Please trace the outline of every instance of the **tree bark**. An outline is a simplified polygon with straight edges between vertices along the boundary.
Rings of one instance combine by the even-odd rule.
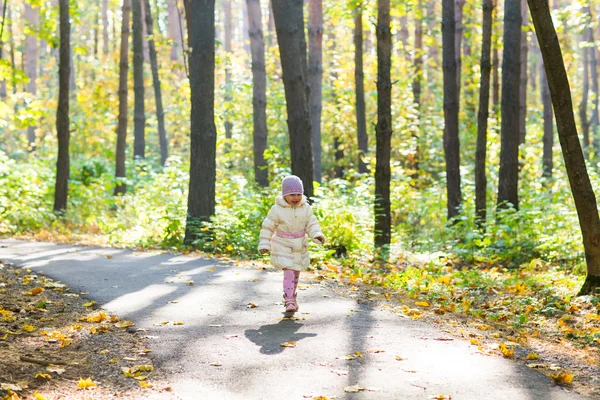
[[[145,8],[145,18],[149,52],[154,91],[155,97],[159,139],[161,158],[161,165],[164,166],[168,157],[168,146],[167,137],[164,120],[164,111],[162,102],[161,83],[158,71],[159,69],[154,39],[152,14],[149,0],[144,0]]]
[[[70,138],[69,121],[69,95],[70,73],[70,31],[69,0],[59,0],[59,29],[60,45],[59,52],[60,56],[59,63],[59,87],[58,104],[56,118],[56,125],[58,141],[58,155],[56,167],[56,176],[54,206],[54,212],[61,213],[67,210],[69,170],[69,142]]]
[[[553,105],[555,110],[559,139],[582,233],[588,275],[578,295],[595,294],[595,290],[600,284],[600,222],[595,195],[586,168],[584,156],[579,140],[576,127],[569,84],[558,39],[552,20],[547,0],[528,0],[531,14],[542,53]]]
[[[37,81],[38,55],[38,40],[36,36],[32,35],[26,35],[25,42],[25,72],[29,78],[29,81],[27,85],[27,92],[31,94],[34,98],[37,94]],[[33,8],[29,2],[25,2],[25,17],[27,25],[36,30],[39,24],[39,8]],[[29,126],[27,131],[28,143],[28,149],[31,153],[36,150],[36,141],[35,126]]]
[[[302,0],[272,0],[273,12],[281,60],[286,100],[287,120],[290,138],[291,167],[293,174],[298,176],[304,183],[305,195],[310,198],[314,195],[313,182],[313,161],[310,110],[309,106],[310,90],[308,72],[306,41],[304,31],[303,4]]]
[[[483,17],[482,24],[482,40],[481,71],[479,101],[476,154],[475,179],[475,197],[476,221],[477,225],[481,227],[485,224],[487,211],[487,181],[486,168],[487,146],[487,135],[489,112],[491,61],[491,48],[494,4],[492,0],[482,0]]]
[[[413,64],[414,66],[414,76],[412,84],[413,100],[419,110],[421,109],[421,98],[423,70],[423,30],[422,5],[422,0],[418,0],[417,5],[418,10],[416,11],[415,20],[415,35],[414,58]]]
[[[224,0],[224,18],[223,22],[224,36],[224,48],[226,56],[225,59],[225,97],[224,99],[227,104],[231,103],[232,99],[231,76],[231,60],[230,58],[232,54],[232,15],[231,0]],[[225,135],[227,139],[232,139],[232,124],[228,110],[226,108],[224,118]],[[227,153],[231,150],[230,146],[227,146]]]
[[[366,110],[364,94],[364,79],[363,56],[363,32],[362,9],[359,5],[354,12],[354,22],[355,70],[354,74],[355,82],[355,99],[356,105],[355,110],[356,114],[357,128],[358,162],[358,170],[360,174],[368,173],[368,167],[365,158],[368,153],[368,137],[366,125]]]
[[[267,139],[268,135],[266,117],[266,88],[267,82],[265,60],[265,53],[262,23],[260,0],[246,0],[247,4],[249,24],[249,32],[252,60],[253,90],[253,119],[254,167],[255,180],[258,185],[262,187],[269,187],[267,163],[264,156],[264,153],[267,147]]]
[[[374,206],[375,224],[374,241],[377,248],[391,245],[391,220],[390,187],[391,174],[390,167],[391,139],[392,134],[391,115],[391,96],[392,92],[391,75],[391,58],[392,44],[391,39],[390,0],[378,0],[377,31],[377,58],[378,62],[377,77],[377,103],[376,150],[375,193],[375,202]]]
[[[344,155],[344,144],[342,140],[343,135],[339,128],[340,124],[337,122],[342,114],[336,83],[339,78],[336,59],[336,46],[337,48],[335,32],[328,33],[330,46],[329,51],[331,64],[330,67],[331,72],[330,75],[331,98],[334,104],[335,114],[335,121],[332,128],[334,156],[334,172],[334,176],[337,178],[343,178],[345,172],[343,163]]]
[[[409,38],[408,19],[407,15],[408,11],[408,6],[405,2],[405,8],[400,12],[404,12],[399,18],[399,28],[396,33],[397,41],[397,54],[400,56],[404,56],[407,60],[409,55]]]
[[[518,198],[518,161],[519,139],[519,97],[520,75],[521,9],[521,0],[505,0],[504,31],[504,44],[502,68],[502,83],[501,106],[502,110],[501,125],[501,147],[498,192],[497,203],[499,207],[507,207],[509,202],[517,211],[519,207]]]
[[[493,29],[492,36],[492,102],[492,106],[495,114],[499,116],[500,106],[500,76],[499,72],[500,60],[499,52],[498,37],[500,36],[498,28],[501,26],[501,22],[498,17],[495,25],[497,29]],[[499,10],[499,5],[498,0],[494,0],[494,9]],[[497,11],[496,15],[500,13]]]
[[[170,57],[171,61],[181,62],[183,54],[183,27],[182,16],[177,4],[178,0],[168,0],[167,4],[168,20],[168,36],[171,42],[171,46]]]
[[[15,43],[13,31],[13,26],[12,22],[14,17],[12,8],[7,4],[8,14],[8,22],[7,20],[10,50],[11,75],[11,79],[13,91],[13,95],[17,93],[16,62],[15,64]],[[15,114],[18,109],[15,102]]]
[[[322,49],[323,33],[323,7],[322,0],[309,0],[308,38],[309,38],[308,46],[309,50],[308,57],[309,79],[311,92],[310,93],[311,121],[314,164],[314,180],[321,183],[322,172],[321,157],[321,123],[322,101],[322,81],[323,69],[322,65],[323,53]]]
[[[528,33],[527,29],[528,23],[528,13],[527,0],[521,0],[521,15],[522,19],[521,36],[520,73],[519,100],[519,144],[525,143],[526,133],[527,103],[528,63]]]
[[[102,0],[102,12],[103,34],[103,54],[106,56],[110,55],[109,54],[109,43],[108,24],[109,26],[108,17],[108,0]]]
[[[125,194],[126,190],[126,185],[124,181],[126,177],[126,151],[127,122],[128,106],[128,87],[127,83],[129,63],[128,59],[129,51],[129,41],[130,29],[129,29],[131,9],[131,0],[123,0],[122,9],[122,21],[120,51],[119,76],[119,88],[118,92],[119,102],[119,107],[117,131],[116,162],[115,174],[116,184],[114,195]]]
[[[188,44],[191,51],[189,58],[190,71],[191,107],[191,129],[190,136],[191,140],[190,175],[186,229],[184,243],[191,245],[197,239],[202,237],[201,224],[208,221],[215,213],[216,159],[216,132],[214,108],[215,71],[215,0],[185,0],[188,35]]]
[[[133,66],[134,88],[134,159],[145,159],[145,132],[144,75],[143,67],[144,61],[142,17],[142,0],[132,0],[132,11],[133,22],[132,26],[133,40]]]
[[[544,62],[540,62],[540,79],[541,94],[543,106],[543,126],[544,130],[543,139],[543,176],[547,178],[552,178],[553,172],[553,163],[554,127],[552,101],[548,82],[544,68]],[[586,126],[590,126],[588,122]]]
[[[456,40],[454,9],[454,0],[443,0],[442,5],[443,9],[442,20],[444,90],[444,116],[445,124],[443,137],[446,167],[447,193],[447,215],[449,221],[457,215],[462,201],[460,167],[459,117],[459,96],[458,91],[455,38]]]

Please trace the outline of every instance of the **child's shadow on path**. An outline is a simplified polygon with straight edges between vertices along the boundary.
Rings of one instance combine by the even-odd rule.
[[[275,324],[265,325],[260,327],[258,330],[254,329],[249,329],[245,331],[245,336],[252,342],[258,346],[261,346],[260,353],[270,355],[281,353],[286,348],[281,346],[281,343],[288,342],[296,342],[307,337],[314,337],[318,335],[315,333],[299,333],[297,332],[304,324],[299,324],[294,321],[285,320]]]

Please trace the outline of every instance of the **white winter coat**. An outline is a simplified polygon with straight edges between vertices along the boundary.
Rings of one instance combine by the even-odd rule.
[[[310,265],[307,234],[315,243],[322,244],[316,238],[320,237],[324,238],[321,228],[305,196],[296,207],[292,207],[280,194],[276,199],[276,203],[271,209],[262,224],[262,229],[260,233],[260,242],[257,250],[270,249],[272,265],[281,269],[304,270]]]

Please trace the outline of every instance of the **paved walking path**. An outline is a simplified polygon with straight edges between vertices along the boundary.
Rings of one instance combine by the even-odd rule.
[[[434,340],[448,335],[425,323],[406,319],[386,311],[377,310],[337,295],[323,285],[313,284],[299,292],[300,312],[297,321],[281,320],[281,274],[274,271],[234,267],[203,258],[165,253],[139,252],[118,249],[83,247],[0,239],[0,259],[47,275],[72,287],[73,291],[89,292],[89,298],[120,318],[134,321],[137,327],[147,329],[157,368],[165,372],[175,394],[184,399],[304,399],[312,395],[340,399],[430,399],[440,394],[451,395],[453,399],[582,399],[555,384],[539,373],[500,357],[486,357],[475,353],[473,345],[461,340],[444,341]],[[344,387],[356,385],[380,390],[346,394]],[[183,321],[184,325],[156,326],[165,321]],[[365,356],[349,360],[343,356],[360,351]],[[291,341],[297,342],[296,348],[284,348],[279,344]],[[257,308],[247,308],[250,301]],[[194,280],[193,286],[185,283]],[[378,353],[368,350],[385,350]]]

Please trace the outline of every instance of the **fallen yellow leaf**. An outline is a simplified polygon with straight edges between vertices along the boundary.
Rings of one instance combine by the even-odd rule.
[[[69,346],[73,341],[73,339],[66,339],[62,341],[59,347],[62,348]]]
[[[37,400],[45,400],[47,399],[36,391],[32,394],[34,395],[34,399]]]
[[[422,307],[430,307],[430,303],[426,301],[418,301],[420,302],[415,302],[415,305]]]
[[[572,374],[565,372],[561,372],[557,374],[550,374],[550,376],[553,380],[554,382],[559,383],[571,383],[573,380],[573,374]]]
[[[531,352],[533,353],[529,353],[526,357],[526,360],[537,360],[539,359],[539,355],[535,353]]]
[[[153,385],[147,382],[143,381],[139,381],[139,385],[143,388],[152,388],[153,386]]]
[[[115,357],[113,357],[110,361],[109,359],[109,363],[114,363],[114,364],[118,363],[118,359]]]
[[[31,332],[35,331],[36,328],[34,326],[26,324],[25,323],[22,327],[22,330],[27,332]]]
[[[78,383],[78,388],[81,389],[85,389],[92,388],[97,386],[97,383],[93,382],[91,378],[88,377],[87,379],[80,378],[79,382]]]
[[[25,293],[26,295],[30,295],[32,296],[37,295],[43,292],[44,290],[43,288],[39,287],[35,287]]]
[[[471,344],[474,345],[479,345],[480,343],[477,339],[473,338],[471,338],[470,341]]]
[[[85,307],[91,307],[95,305],[97,303],[94,301],[88,301],[90,302],[83,303],[82,306]]]
[[[37,373],[35,376],[35,378],[50,379],[51,379],[51,375],[50,374],[42,373]]]
[[[288,342],[285,342],[280,344],[281,347],[289,347],[293,348],[296,347],[296,342],[292,341]]]
[[[214,366],[218,367],[223,365],[223,364],[218,362],[214,362],[209,364],[210,366]]]
[[[48,365],[46,368],[47,371],[56,373],[56,374],[60,375],[66,371],[64,368],[54,365]]]
[[[179,321],[175,321],[174,320],[173,325],[184,325],[184,322]]]
[[[397,356],[394,358],[398,361],[402,361],[405,359],[400,356]]]
[[[125,320],[116,323],[115,326],[119,328],[126,328],[133,325],[135,324],[131,321],[127,321]]]
[[[514,355],[514,347],[509,345],[510,346],[508,346],[504,344],[500,344],[499,347],[500,352],[502,353],[505,358],[512,358]]]

